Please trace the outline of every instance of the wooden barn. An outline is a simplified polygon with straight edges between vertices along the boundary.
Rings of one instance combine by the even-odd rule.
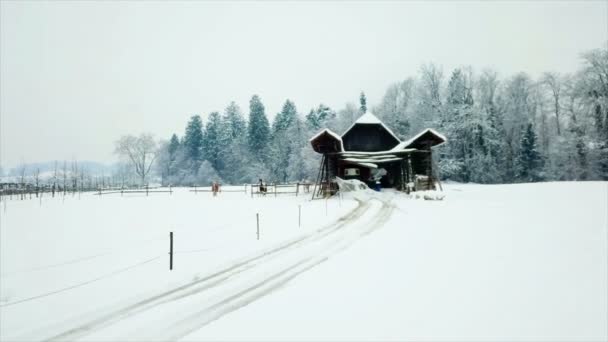
[[[309,140],[315,152],[322,154],[322,159],[317,177],[316,186],[312,197],[320,195],[325,196],[335,193],[338,189],[335,177],[339,177],[343,179],[357,179],[367,183],[370,188],[376,187],[378,183],[383,188],[393,188],[407,192],[411,191],[435,189],[438,179],[436,171],[433,166],[432,159],[433,147],[446,143],[446,138],[432,129],[426,129],[410,139],[402,141],[372,113],[367,112],[352,124],[341,136],[328,129],[324,129]]]

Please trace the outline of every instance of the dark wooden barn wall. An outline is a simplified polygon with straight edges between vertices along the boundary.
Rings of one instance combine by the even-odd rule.
[[[431,162],[431,153],[412,153],[411,161],[412,163],[412,170],[414,174],[427,175],[430,162]]]

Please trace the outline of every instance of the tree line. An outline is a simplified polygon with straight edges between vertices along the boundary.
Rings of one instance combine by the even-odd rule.
[[[545,73],[535,79],[522,72],[502,79],[495,71],[486,69],[477,74],[471,67],[457,68],[446,75],[440,66],[432,64],[422,66],[418,73],[388,87],[380,103],[371,107],[372,111],[404,141],[425,128],[433,128],[447,136],[448,143],[438,148],[435,158],[441,178],[464,182],[491,183],[530,182],[548,180],[608,180],[608,49],[601,48],[582,54],[580,70],[571,74]],[[287,99],[270,124],[262,99],[257,94],[251,97],[246,119],[241,108],[233,101],[221,112],[211,112],[205,123],[199,114],[191,117],[182,136],[175,134],[158,145],[147,135],[121,139],[116,146],[117,153],[130,161],[131,166],[143,183],[150,172],[156,172],[163,184],[182,185],[206,185],[213,181],[235,184],[255,182],[259,178],[279,182],[314,179],[321,158],[309,147],[308,139],[325,126],[341,134],[368,109],[365,93],[361,93],[357,104],[350,102],[337,111],[321,103],[303,116],[291,100]],[[140,147],[131,140],[132,151],[125,149],[125,139],[146,140]]]

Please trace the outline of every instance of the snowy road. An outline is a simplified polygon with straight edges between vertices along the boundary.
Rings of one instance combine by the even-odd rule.
[[[235,263],[231,266],[175,288],[123,306],[104,310],[95,317],[88,317],[78,322],[71,320],[65,324],[73,324],[58,334],[49,337],[45,340],[135,340],[139,341],[170,340],[177,340],[215,320],[279,289],[300,274],[327,260],[334,254],[346,248],[362,237],[381,227],[390,217],[395,206],[385,200],[374,199],[370,201],[359,201],[356,208],[333,223],[296,239],[285,242],[256,255],[251,256]]]

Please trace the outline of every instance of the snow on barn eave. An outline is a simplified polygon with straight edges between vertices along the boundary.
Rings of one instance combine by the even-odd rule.
[[[431,128],[426,128],[420,132],[415,136],[407,140],[402,142],[392,149],[391,151],[397,151],[405,149],[426,133],[430,133],[438,137],[438,138],[443,141],[439,143],[433,146],[433,147],[442,145],[443,144],[447,141],[447,138],[443,135]]]
[[[336,133],[327,128],[323,129],[318,133],[309,139],[309,143],[311,143],[316,139],[323,135],[323,134],[327,134],[339,141],[340,149],[339,153],[340,152],[344,152],[343,142],[341,137]]]
[[[372,113],[370,112],[366,112],[354,122],[351,126],[346,129],[342,135],[343,136],[347,134],[355,125],[360,124],[376,124],[380,125],[392,136],[398,141],[401,142],[401,139],[389,128],[378,118]]]
[[[326,133],[330,135],[340,141],[342,141],[341,137],[336,133],[327,128],[323,129],[308,140],[311,142],[323,134]]]

